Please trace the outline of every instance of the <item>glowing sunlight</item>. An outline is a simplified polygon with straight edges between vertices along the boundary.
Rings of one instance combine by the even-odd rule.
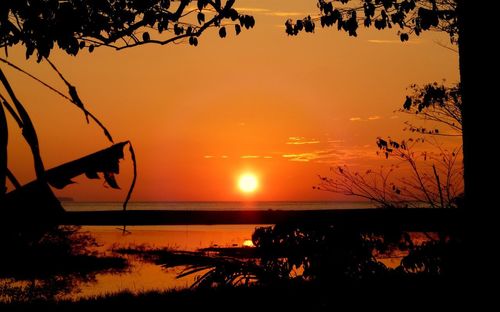
[[[238,187],[241,192],[246,193],[253,193],[257,190],[259,186],[259,182],[257,178],[254,174],[248,173],[241,175],[238,180]]]
[[[255,245],[254,245],[252,240],[248,239],[244,241],[243,244],[244,247],[255,247]]]

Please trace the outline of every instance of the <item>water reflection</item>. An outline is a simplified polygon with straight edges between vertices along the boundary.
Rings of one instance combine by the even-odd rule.
[[[176,278],[182,271],[185,267],[183,266],[165,269],[158,265],[138,260],[132,262],[132,267],[129,272],[120,274],[96,274],[94,282],[81,284],[78,292],[73,292],[61,297],[64,298],[77,298],[98,296],[104,294],[115,293],[123,291],[128,291],[132,293],[138,293],[153,290],[180,289],[189,287],[194,281],[194,277],[179,279]]]
[[[56,299],[63,295],[78,291],[78,286],[84,283],[94,283],[98,272],[112,274],[123,272],[127,269],[127,261],[123,258],[99,252],[96,248],[99,246],[95,239],[89,233],[74,226],[51,226],[37,228],[27,226],[16,228],[1,228],[0,233],[0,241],[3,253],[0,259],[0,301],[6,302],[17,301],[50,300]]]
[[[129,233],[124,235],[122,231],[113,226],[96,226],[58,230],[33,242],[15,258],[4,257],[0,261],[4,266],[0,271],[0,301],[16,301],[64,299],[75,299],[127,291],[134,294],[155,290],[161,291],[186,288],[200,281],[206,281],[208,286],[221,280],[207,277],[237,277],[236,281],[253,279],[272,276],[281,276],[285,279],[296,277],[302,278],[314,263],[305,262],[296,254],[297,248],[284,249],[276,242],[297,244],[304,239],[317,237],[307,232],[292,235],[269,229],[260,229],[261,235],[252,238],[257,225],[231,225],[224,226],[128,226]],[[402,258],[409,254],[407,249],[375,248],[365,256],[379,263],[385,272],[400,265]],[[435,238],[429,233],[412,233],[412,241],[418,245]],[[370,236],[359,236],[361,243],[379,244]],[[342,244],[348,249],[359,245],[353,244]],[[254,250],[254,241],[261,247]],[[224,257],[210,257],[220,255],[222,249]],[[19,250],[24,248],[12,243]],[[316,243],[321,244],[324,239],[319,239]],[[184,274],[194,270],[196,274]],[[271,246],[265,242],[270,239]]]
[[[236,226],[128,226],[129,233],[125,235],[120,230],[113,226],[72,227],[70,231],[55,231],[48,236],[52,236],[49,250],[38,249],[21,258],[24,268],[35,259],[37,268],[33,274],[25,274],[26,269],[14,270],[12,266],[8,267],[0,278],[0,301],[21,301],[39,299],[55,299],[88,297],[118,292],[126,290],[135,293],[153,290],[164,290],[186,288],[194,283],[196,276],[176,277],[185,270],[186,266],[181,264],[167,268],[145,261],[138,256],[118,254],[114,251],[120,248],[143,246],[150,248],[193,251],[212,246],[241,246],[250,239],[255,226],[249,225]],[[57,245],[59,249],[69,248],[70,241],[79,242],[74,246],[80,249],[71,257],[76,273],[68,269],[68,265],[53,266],[72,252],[68,249],[56,260],[48,255]],[[24,274],[14,274],[16,270]],[[12,262],[21,260],[10,259]]]
[[[115,227],[111,226],[90,226],[82,227],[82,229],[90,232],[102,246],[101,250],[119,246],[125,247],[131,245],[147,245],[154,248],[161,248],[166,247],[174,250],[193,251],[212,246],[241,246],[246,240],[251,240],[252,234],[257,225],[191,225],[187,226],[126,226],[130,233],[123,235],[121,231]]]
[[[107,226],[95,226],[83,227],[82,230],[91,232],[100,245],[97,249],[101,252],[106,252],[112,255],[117,255],[114,251],[125,248],[167,249],[177,251],[194,251],[211,246],[220,247],[236,246],[240,247],[250,240],[252,234],[256,227],[255,225],[220,225],[218,226],[134,226],[126,227],[131,233],[123,235],[121,231],[115,227]],[[65,297],[80,298],[118,292],[126,290],[135,293],[153,290],[165,290],[187,288],[195,282],[197,275],[192,275],[176,278],[186,269],[186,265],[176,265],[172,267],[163,267],[147,261],[138,256],[130,255],[124,255],[130,265],[128,270],[119,274],[105,273],[96,273],[94,282],[82,283],[79,290],[66,295]]]

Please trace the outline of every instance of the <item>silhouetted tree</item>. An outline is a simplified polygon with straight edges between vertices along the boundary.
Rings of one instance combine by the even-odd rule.
[[[289,19],[286,23],[286,32],[290,35],[297,35],[300,31],[314,32],[315,22],[319,22],[322,27],[332,27],[336,24],[338,30],[347,32],[350,36],[356,36],[360,21],[366,27],[374,27],[379,30],[395,27],[399,27],[398,35],[401,41],[408,41],[410,34],[420,35],[423,31],[434,30],[444,31],[449,34],[452,43],[457,43],[458,37],[458,23],[457,2],[452,0],[362,0],[358,1],[344,0],[330,1],[318,0],[319,16],[314,18],[310,16],[296,21]]]
[[[96,251],[95,247],[99,246],[95,239],[87,232],[82,232],[79,226],[56,226],[39,235],[34,235],[33,231],[21,232],[15,232],[9,231],[4,228],[0,229],[0,246],[2,246],[2,257],[0,257],[0,302],[17,302],[21,301],[32,302],[39,300],[54,300],[60,295],[68,294],[73,291],[78,290],[81,283],[96,282],[96,274],[106,272],[119,273],[128,268],[128,262],[123,258],[115,256],[109,256]]]
[[[63,97],[83,111],[87,120],[92,119],[102,128],[109,141],[113,142],[111,134],[97,118],[86,109],[75,88],[61,73],[49,59],[50,53],[56,46],[74,57],[82,50],[92,51],[98,47],[105,46],[119,50],[146,44],[155,44],[164,45],[169,43],[186,42],[194,46],[198,46],[198,39],[205,30],[212,27],[219,28],[219,35],[222,39],[227,36],[227,27],[233,27],[237,36],[243,28],[250,29],[256,23],[252,16],[239,14],[233,7],[235,0],[182,0],[178,1],[162,0],[71,0],[67,1],[51,0],[21,0],[19,1],[1,1],[0,6],[0,48],[4,48],[7,55],[10,47],[22,44],[26,50],[26,59],[36,54],[37,63],[46,60],[67,86],[68,90],[66,94],[52,87],[5,59],[0,57],[0,61],[29,76]],[[6,93],[0,92],[0,173],[0,201],[5,197],[7,178],[17,188],[19,184],[8,168],[7,155],[7,133],[6,112],[17,122],[32,152],[37,179],[43,186],[45,193],[52,194],[52,204],[57,206],[56,200],[47,184],[44,164],[40,153],[39,144],[35,128],[24,106],[17,97],[7,78],[0,68],[0,78]],[[116,185],[108,175],[106,180],[111,187]]]
[[[463,186],[463,170],[460,161],[461,146],[446,151],[435,139],[431,144],[438,149],[437,153],[416,150],[417,144],[426,143],[425,136],[437,137],[442,136],[462,136],[462,103],[458,86],[447,87],[437,83],[433,83],[422,86],[415,85],[409,86],[413,93],[408,95],[402,107],[399,111],[416,116],[418,121],[432,121],[432,124],[423,125],[406,122],[408,126],[405,130],[423,135],[417,139],[412,138],[398,142],[390,138],[384,139],[379,137],[376,142],[380,152],[383,156],[399,161],[400,165],[392,165],[388,168],[381,166],[379,170],[368,170],[364,172],[354,172],[347,166],[332,168],[330,176],[320,176],[320,183],[314,187],[316,189],[360,197],[374,202],[377,206],[386,208],[405,207],[419,207],[423,206],[445,208],[458,207],[462,206]],[[393,177],[403,164],[410,172],[404,177]]]
[[[402,108],[397,111],[413,115],[417,115],[419,120],[424,121],[431,121],[435,125],[443,126],[447,129],[444,132],[438,128],[427,128],[422,125],[416,125],[410,122],[405,123],[409,126],[405,130],[418,133],[439,136],[462,136],[462,99],[460,93],[460,84],[448,87],[443,84],[436,83],[428,84],[421,87],[414,84],[410,86],[412,94],[407,96]]]
[[[80,50],[87,49],[91,52],[97,47],[106,46],[118,49],[122,49],[144,44],[164,44],[186,40],[192,45],[197,45],[199,36],[209,27],[218,27],[221,38],[226,36],[226,22],[234,27],[235,33],[239,34],[242,28],[252,28],[256,22],[252,16],[239,14],[233,7],[235,0],[222,1],[218,0],[106,0],[102,1],[72,0],[67,1],[51,0],[22,1],[3,2],[0,8],[0,47],[8,47],[21,43],[26,47],[26,58],[36,52],[38,61],[48,57],[51,51],[56,45],[71,55],[77,55]],[[149,32],[153,29],[158,32],[154,35]]]
[[[352,171],[348,166],[341,166],[331,169],[331,176],[320,176],[320,182],[315,189],[360,197],[370,201],[382,208],[401,208],[418,207],[447,208],[456,208],[462,206],[461,198],[463,194],[463,171],[459,160],[460,148],[449,151],[441,148],[437,154],[424,151],[420,152],[414,150],[416,145],[424,140],[420,138],[415,140],[411,139],[407,141],[397,142],[391,139],[386,140],[379,138],[377,143],[382,153],[387,157],[400,162],[400,164],[387,167],[382,166],[377,170],[368,170],[364,172]],[[405,167],[409,172],[402,177],[394,176]]]
[[[462,0],[361,0],[357,1],[343,0],[330,1],[318,0],[319,15],[315,17],[310,16],[294,21],[290,19],[285,23],[287,35],[297,35],[300,31],[313,32],[318,21],[322,27],[331,27],[336,26],[338,30],[344,31],[351,36],[357,36],[357,31],[360,23],[366,27],[374,27],[378,30],[397,28],[397,33],[402,41],[407,41],[413,34],[418,36],[424,31],[434,30],[447,32],[450,36],[451,43],[458,44],[460,79],[460,90],[462,98],[464,173],[466,206],[477,205],[482,201],[481,191],[480,156],[475,154],[475,150],[479,150],[479,143],[473,138],[480,138],[482,130],[471,126],[473,120],[480,116],[480,108],[472,105],[473,97],[476,101],[487,96],[483,88],[479,88],[479,82],[474,82],[472,77],[473,63],[471,51],[473,38],[471,35],[473,31],[479,31],[485,25],[476,23],[473,18],[475,14],[484,22],[487,18],[483,12],[479,13],[482,8],[473,3]]]

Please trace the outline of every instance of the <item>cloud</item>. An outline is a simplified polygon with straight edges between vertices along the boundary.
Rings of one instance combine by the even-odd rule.
[[[301,153],[292,153],[282,154],[281,156],[287,160],[297,162],[307,162],[322,163],[331,165],[346,164],[346,163],[350,164],[360,162],[366,162],[367,159],[376,159],[377,157],[372,145],[368,145],[361,146],[357,146],[338,148],[333,148]]]
[[[382,119],[382,117],[377,115],[372,115],[374,116],[369,116],[368,118],[364,119],[360,117],[352,117],[348,120],[353,121],[372,121]]]
[[[240,158],[245,159],[256,159],[261,157],[262,156],[254,155],[244,155],[240,156]]]
[[[316,139],[307,139],[304,137],[289,137],[288,140],[289,141],[285,143],[288,145],[301,145],[312,144],[316,144],[320,143],[320,141]]]
[[[278,11],[276,12],[268,12],[263,14],[270,16],[283,17],[299,16],[304,17],[308,14],[301,12],[282,12]]]
[[[218,158],[217,156],[211,155],[204,155],[203,158],[207,159],[211,159]],[[225,159],[230,158],[226,155],[224,155],[220,156],[221,159]]]
[[[282,157],[287,159],[291,161],[303,162],[307,162],[334,158],[338,159],[343,153],[342,151],[332,150],[334,149],[330,149],[326,150],[318,150],[311,152],[292,154],[283,154]]]
[[[304,141],[286,142],[287,145],[299,145],[312,144],[316,144],[320,143],[320,141],[314,140],[312,141]]]
[[[396,115],[393,115],[388,118],[393,119],[397,119],[400,117]]]
[[[295,12],[277,11],[273,11],[269,9],[264,8],[252,7],[235,7],[235,9],[239,12],[252,13],[257,14],[261,14],[269,16],[284,17],[299,16],[304,17],[308,15],[307,13],[303,12]]]
[[[286,158],[290,160],[291,161],[305,162],[309,162],[311,160],[315,159],[315,157],[314,153],[302,153],[300,154],[285,154],[281,156],[284,158]]]
[[[270,12],[270,10],[269,9],[253,7],[233,7],[239,12],[256,13],[263,13]]]

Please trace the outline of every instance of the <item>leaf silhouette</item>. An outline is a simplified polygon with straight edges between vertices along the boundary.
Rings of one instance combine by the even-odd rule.
[[[99,177],[96,171],[86,171],[85,174],[86,177],[90,179],[99,179]]]
[[[116,181],[115,176],[112,172],[104,172],[104,178],[107,184],[111,187],[115,189],[120,189]]]
[[[205,14],[204,14],[201,12],[199,12],[197,16],[198,23],[201,24],[204,22],[205,22]]]
[[[219,35],[221,38],[225,38],[226,36],[226,29],[225,27],[221,27],[219,30]]]

